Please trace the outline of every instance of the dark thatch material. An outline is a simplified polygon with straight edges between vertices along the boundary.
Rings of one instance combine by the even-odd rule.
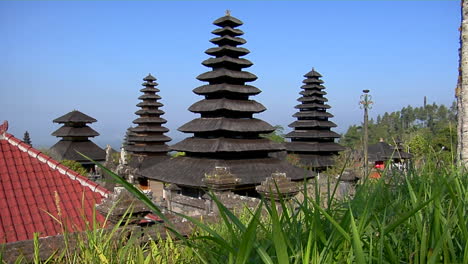
[[[55,131],[51,134],[52,136],[61,137],[92,137],[99,136],[99,133],[97,132],[93,129],[86,125],[82,127],[77,127],[63,126]]]
[[[197,79],[203,81],[211,81],[223,79],[230,79],[238,81],[247,82],[256,80],[257,78],[258,77],[253,74],[248,72],[240,71],[235,71],[227,69],[218,69],[216,70],[204,73],[198,76]]]
[[[181,126],[178,131],[189,133],[194,133],[194,135],[172,146],[171,150],[182,151],[186,153],[185,157],[173,158],[153,166],[141,172],[143,176],[156,179],[165,182],[200,188],[204,186],[202,179],[217,166],[227,166],[232,173],[242,180],[241,184],[246,185],[258,184],[275,172],[285,172],[290,177],[297,180],[312,176],[284,161],[272,157],[269,155],[285,150],[284,145],[272,142],[267,139],[261,138],[260,135],[275,131],[274,127],[262,120],[253,118],[253,114],[265,111],[265,106],[253,100],[249,100],[249,96],[255,95],[261,92],[258,88],[244,83],[258,79],[255,75],[242,70],[252,65],[250,61],[239,57],[248,54],[249,50],[237,46],[246,43],[245,39],[237,37],[244,33],[234,27],[242,25],[241,21],[227,14],[214,22],[222,28],[212,32],[220,36],[210,41],[219,47],[209,48],[206,53],[215,57],[204,61],[202,64],[213,69],[200,75],[196,78],[209,83],[194,89],[195,93],[206,97],[192,105],[189,110],[196,113],[200,113],[201,117],[195,119]]]
[[[51,156],[58,160],[73,160],[78,162],[82,164],[93,164],[91,162],[77,153],[77,151],[82,153],[87,156],[96,161],[105,161],[106,156],[106,152],[94,143],[88,140],[86,141],[77,141],[61,140],[58,142],[49,149]]]
[[[342,151],[345,149],[342,146],[333,142],[304,142],[297,141],[293,142],[289,142],[285,143],[288,150],[288,151],[297,152],[295,153],[304,152],[333,152]]]
[[[128,144],[125,147],[126,150],[141,157],[156,156],[166,156],[170,149],[166,143],[172,139],[164,135],[164,133],[170,130],[161,125],[168,121],[160,117],[165,112],[158,108],[164,105],[157,101],[162,98],[155,93],[160,90],[154,87],[158,85],[155,77],[150,74],[143,79],[145,81],[142,85],[146,88],[140,90],[144,94],[138,97],[138,99],[143,101],[137,104],[137,106],[142,108],[134,113],[141,116],[133,121],[138,126],[130,129],[131,133],[127,135]]]
[[[332,107],[323,102],[329,101],[323,96],[326,95],[325,86],[321,85],[323,81],[319,79],[323,76],[313,69],[304,75],[305,79],[301,88],[304,90],[299,93],[303,96],[297,100],[302,103],[294,107],[301,110],[292,116],[299,118],[288,126],[295,129],[285,136],[291,139],[291,142],[286,143],[286,148],[288,153],[298,155],[302,164],[309,168],[320,171],[332,166],[334,161],[333,156],[345,148],[334,142],[335,138],[339,138],[340,135],[330,130],[337,125],[327,119],[334,116],[324,110]]]
[[[189,111],[197,113],[217,111],[218,110],[227,110],[241,112],[255,113],[259,113],[264,111],[267,109],[263,105],[253,100],[235,100],[222,98],[220,99],[213,99],[207,100],[205,99],[198,102],[189,107]]]
[[[53,136],[65,138],[58,142],[49,149],[51,155],[58,160],[68,159],[69,160],[73,160],[85,165],[89,165],[92,163],[77,153],[76,150],[97,161],[104,161],[106,157],[105,151],[89,140],[88,137],[94,137],[100,134],[85,124],[96,122],[97,120],[81,112],[75,110],[53,120],[56,123],[64,123],[63,126],[52,133]]]
[[[253,86],[249,85],[243,85],[229,84],[223,83],[221,84],[205,85],[198,87],[193,90],[194,93],[200,95],[206,95],[218,93],[222,94],[223,93],[231,93],[249,95],[255,95],[261,93],[261,90]]]
[[[144,176],[164,182],[176,184],[181,186],[198,187],[204,187],[202,180],[206,174],[211,172],[216,167],[227,167],[231,173],[241,180],[239,185],[257,185],[263,181],[273,173],[278,172],[283,172],[293,180],[301,180],[313,177],[312,173],[300,168],[293,166],[286,162],[274,158],[252,159],[244,159],[226,160],[207,158],[185,157],[175,157],[167,160],[141,171]]]
[[[75,110],[72,111],[64,115],[53,120],[54,123],[69,123],[71,122],[76,123],[93,123],[97,121],[97,120],[79,111]]]
[[[198,118],[191,121],[185,124],[178,129],[179,131],[187,133],[201,132],[216,131],[222,130],[227,131],[240,132],[238,133],[247,132],[256,132],[259,134],[264,134],[273,132],[275,128],[266,122],[259,119],[252,118],[248,119],[225,118],[219,117],[221,118]]]
[[[229,45],[233,46],[245,44],[246,42],[246,40],[242,38],[236,37],[234,37],[228,36],[227,35],[222,37],[217,37],[210,40],[212,43],[220,46]]]
[[[205,138],[199,138],[191,137],[193,138],[188,138],[170,147],[176,151],[191,152],[202,152],[207,153],[230,152],[237,152],[260,151],[277,151],[280,149],[284,149],[283,145],[279,143],[276,143],[268,139],[260,138],[262,139],[244,139],[222,138],[207,139]]]
[[[228,26],[225,27],[213,30],[212,33],[216,35],[222,36],[226,35],[231,36],[239,36],[244,34],[244,32],[242,30],[238,29],[234,29]]]
[[[321,95],[326,95],[327,93],[323,91],[315,90],[305,90],[307,91],[302,91],[298,94],[305,96],[316,95],[320,96]]]
[[[211,58],[210,58],[202,62],[203,65],[209,67],[216,68],[223,67],[234,66],[242,68],[247,68],[253,65],[254,64],[250,61],[246,59],[242,58],[234,58],[226,56],[221,56],[223,57]]]
[[[318,117],[325,117],[329,118],[333,117],[333,115],[329,113],[321,111],[305,111],[301,112],[298,112],[293,115],[293,117],[303,118]]]
[[[327,138],[338,138],[341,136],[340,135],[332,131],[328,130],[296,130],[287,134],[285,137],[290,138],[302,138],[302,139],[306,138],[310,139]]]
[[[387,161],[391,159],[395,160],[404,159],[408,159],[412,158],[412,155],[404,151],[400,148],[396,147],[392,147],[392,146],[385,142],[378,142],[378,143],[371,145],[368,146],[368,159],[370,162],[383,161]]]
[[[332,107],[326,104],[320,103],[304,103],[295,106],[296,109],[305,109],[316,108],[329,109]]]
[[[297,120],[290,124],[289,127],[296,128],[306,128],[323,127],[321,128],[330,127],[334,127],[338,126],[334,123],[330,121],[314,120]]]
[[[305,97],[301,97],[297,99],[297,101],[302,102],[312,102],[317,101],[324,102],[328,102],[328,99],[322,97],[314,96],[309,96]]]

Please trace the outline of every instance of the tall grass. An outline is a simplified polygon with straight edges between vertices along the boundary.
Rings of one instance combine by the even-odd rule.
[[[180,215],[196,225],[196,231],[186,239],[174,229],[169,228],[176,239],[157,239],[142,243],[135,238],[124,236],[115,232],[102,233],[98,230],[89,231],[87,238],[79,242],[79,250],[72,254],[57,257],[55,262],[86,263],[254,263],[468,263],[468,172],[449,164],[441,164],[435,156],[426,160],[424,168],[411,168],[404,173],[385,171],[381,179],[365,181],[358,186],[352,199],[339,200],[330,195],[331,201],[323,202],[316,181],[315,196],[310,196],[304,183],[303,200],[276,201],[266,196],[255,210],[246,210],[241,214],[236,214],[229,210],[212,194],[212,198],[218,207],[220,223],[209,224],[191,217]],[[137,189],[128,188],[146,203],[151,203]],[[111,174],[124,185],[128,187],[118,175]]]

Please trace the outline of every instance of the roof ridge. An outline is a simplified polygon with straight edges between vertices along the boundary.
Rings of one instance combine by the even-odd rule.
[[[82,186],[87,187],[92,191],[98,193],[104,197],[107,197],[111,192],[98,184],[90,180],[62,164],[38,150],[31,146],[23,142],[15,137],[11,134],[5,132],[5,139],[8,143],[26,153],[32,157],[49,166],[51,169],[56,170],[60,173],[68,177],[72,180],[78,181]]]

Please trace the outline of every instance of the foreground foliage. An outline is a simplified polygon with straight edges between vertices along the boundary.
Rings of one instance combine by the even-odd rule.
[[[264,199],[256,210],[235,214],[226,208],[213,196],[220,210],[220,224],[207,224],[190,217],[183,216],[197,226],[193,234],[186,239],[172,229],[174,239],[158,239],[142,242],[133,236],[126,236],[116,231],[105,233],[98,230],[89,231],[87,237],[79,242],[79,251],[58,253],[49,261],[54,262],[81,263],[292,263],[468,263],[468,175],[464,170],[438,162],[426,162],[422,168],[410,170],[404,173],[387,171],[381,179],[364,181],[357,189],[353,199],[345,200],[334,199],[335,185],[326,202],[322,201],[317,189],[313,198],[305,192],[303,201],[294,200],[290,202]],[[121,182],[133,192],[138,191]],[[153,205],[156,214],[160,212]],[[136,193],[142,200],[146,198]]]

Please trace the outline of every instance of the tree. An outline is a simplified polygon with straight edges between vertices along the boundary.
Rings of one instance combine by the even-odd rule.
[[[272,132],[268,134],[263,134],[259,136],[266,138],[267,138],[275,142],[281,143],[285,142],[284,133],[284,128],[280,125],[276,125],[275,127],[274,125],[275,131]]]
[[[31,146],[32,146],[32,144],[29,133],[28,132],[27,130],[24,134],[23,138],[23,142]]]
[[[85,176],[89,173],[88,172],[81,164],[76,161],[70,160],[61,160],[60,163],[78,173],[81,175]]]

